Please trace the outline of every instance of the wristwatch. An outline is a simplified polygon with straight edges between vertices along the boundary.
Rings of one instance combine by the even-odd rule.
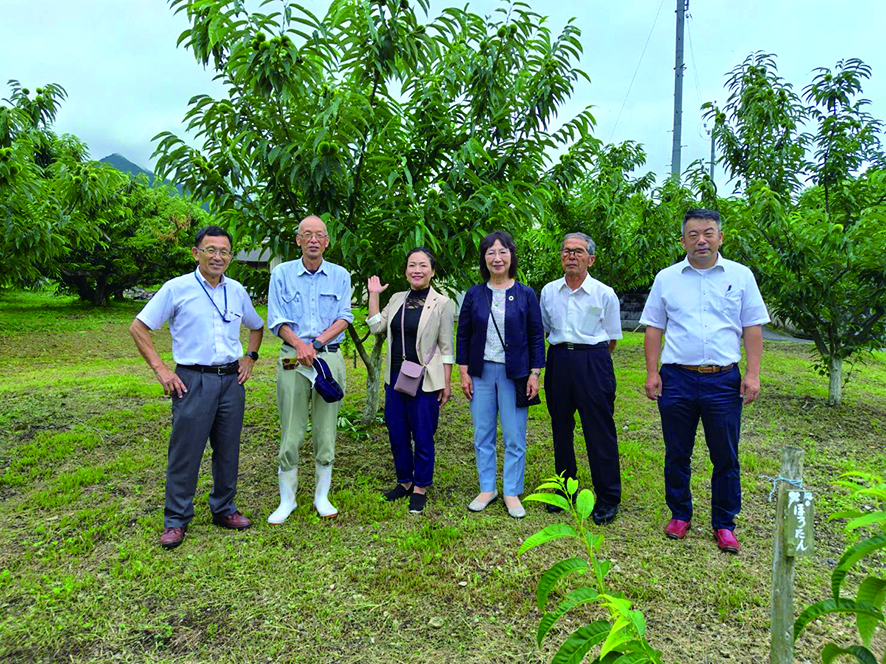
[[[530,373],[530,375],[538,377],[540,376],[540,371],[531,370]]]
[[[245,355],[249,357],[254,361],[258,361],[259,357],[259,354],[255,351],[250,351],[245,354]]]
[[[325,348],[325,344],[318,339],[315,339],[312,343],[313,348],[317,351],[321,351]]]

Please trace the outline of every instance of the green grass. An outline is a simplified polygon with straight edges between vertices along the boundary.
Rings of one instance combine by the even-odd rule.
[[[266,336],[254,377],[247,385],[247,407],[242,438],[238,507],[256,522],[242,534],[213,528],[208,510],[209,454],[205,455],[195,503],[196,515],[183,545],[170,553],[157,546],[162,520],[169,403],[130,340],[127,328],[141,304],[123,301],[101,311],[58,296],[3,293],[0,297],[0,402],[0,660],[14,662],[54,661],[433,662],[544,662],[554,646],[535,647],[535,586],[541,572],[556,558],[575,554],[560,541],[516,559],[521,540],[556,518],[531,503],[526,520],[510,520],[500,502],[478,515],[464,509],[477,492],[469,411],[462,397],[447,407],[441,419],[435,480],[424,516],[408,516],[405,503],[386,504],[379,495],[392,484],[392,463],[384,424],[358,425],[366,373],[348,357],[348,386],[338,440],[332,498],[342,514],[335,521],[320,520],[310,506],[313,472],[310,440],[304,446],[298,509],[283,527],[270,528],[264,520],[277,504],[276,465],[279,431],[275,401],[274,357],[280,342]],[[614,561],[609,586],[626,594],[647,616],[650,641],[665,652],[666,662],[721,662],[760,662],[768,660],[769,584],[773,512],[766,475],[777,475],[781,447],[794,443],[806,449],[806,485],[816,492],[816,552],[797,566],[797,605],[825,597],[831,568],[845,544],[839,525],[826,522],[827,513],[848,506],[845,493],[829,484],[840,472],[856,469],[880,471],[885,467],[886,355],[880,353],[855,367],[841,410],[825,407],[827,381],[813,372],[808,345],[766,343],[761,400],[745,410],[740,455],[745,504],[736,530],[744,548],[740,557],[720,555],[708,533],[710,464],[700,432],[693,467],[696,518],[691,536],[679,543],[666,540],[660,532],[668,517],[663,497],[663,444],[656,406],[643,395],[642,336],[628,333],[615,354],[618,389],[617,416],[625,498],[619,519],[606,529],[602,555]],[[526,481],[528,491],[553,471],[548,415],[542,406],[530,413]],[[839,640],[844,630],[836,620],[814,627],[799,643],[798,658],[812,661],[824,635]],[[591,484],[581,435],[576,435],[581,485]],[[552,644],[593,614],[578,614],[555,629]],[[153,336],[160,354],[171,364],[169,335],[164,329]]]

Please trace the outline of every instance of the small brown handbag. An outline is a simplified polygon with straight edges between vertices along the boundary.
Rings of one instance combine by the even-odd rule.
[[[436,350],[437,343],[435,342],[427,359],[424,365],[407,360],[405,350],[405,320],[406,298],[404,300],[401,311],[401,346],[403,354],[402,362],[396,383],[393,387],[394,390],[414,397],[417,393],[425,370],[425,366],[430,360]]]

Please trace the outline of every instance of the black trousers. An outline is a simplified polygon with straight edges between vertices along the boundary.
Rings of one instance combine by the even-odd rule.
[[[621,481],[616,429],[613,417],[616,387],[613,365],[607,344],[600,344],[590,348],[570,350],[564,345],[549,346],[545,376],[546,404],[551,417],[556,472],[575,479],[577,470],[574,443],[575,411],[579,413],[585,440],[592,480],[598,503],[617,506],[621,500]]]
[[[172,394],[172,429],[169,442],[164,517],[164,527],[179,527],[187,525],[194,515],[193,503],[200,465],[207,439],[211,444],[213,487],[209,496],[209,507],[214,516],[223,518],[236,511],[235,498],[238,472],[240,441],[245,402],[244,386],[239,384],[237,374],[218,375],[177,368],[176,372],[188,389],[182,398]]]

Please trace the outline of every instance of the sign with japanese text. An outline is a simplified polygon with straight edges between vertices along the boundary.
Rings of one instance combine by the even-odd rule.
[[[812,555],[814,537],[813,532],[813,492],[804,490],[788,490],[787,512],[784,524],[785,544],[785,556],[790,557],[798,557]]]

